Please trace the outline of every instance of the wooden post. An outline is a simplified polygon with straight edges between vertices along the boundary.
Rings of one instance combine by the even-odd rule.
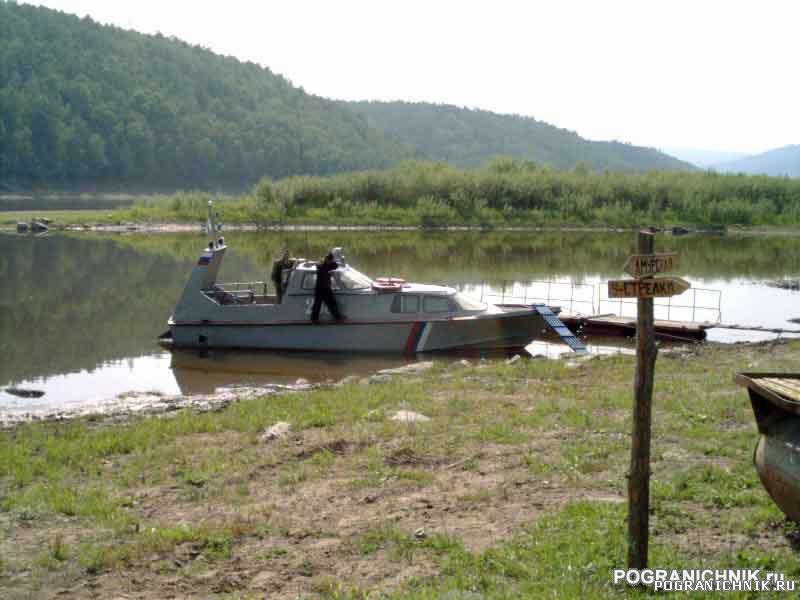
[[[657,351],[655,345],[653,304],[653,298],[638,298],[636,371],[634,385],[634,398],[631,458],[628,487],[629,512],[628,521],[628,568],[644,569],[648,565],[650,455],[652,398],[655,362]],[[644,230],[638,233],[638,254],[646,255],[654,253],[654,234]]]

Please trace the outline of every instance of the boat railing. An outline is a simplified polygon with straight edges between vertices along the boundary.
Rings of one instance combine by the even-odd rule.
[[[472,286],[461,286],[462,291],[479,296],[482,301],[497,304],[516,304],[527,305],[538,302],[560,306],[563,313],[573,315],[590,315],[611,314],[624,317],[636,317],[637,299],[609,299],[607,283],[594,284],[552,280],[531,280],[529,281],[505,281],[492,285],[484,281],[480,283],[477,289]],[[654,300],[655,317],[659,319],[717,323],[721,323],[721,291],[710,289],[692,287],[682,295],[668,298],[658,298]]]
[[[234,282],[216,283],[214,288],[220,289],[238,299],[243,299],[247,297],[260,296],[268,296],[271,289],[272,284],[265,281],[252,281],[250,282]]]
[[[529,305],[535,303],[544,303],[548,305],[558,304],[563,311],[573,314],[584,313],[595,314],[595,290],[592,284],[546,280],[531,280],[526,282],[512,281],[503,281],[498,289],[482,281],[480,288],[480,297],[482,301],[500,305],[507,304],[516,304]]]

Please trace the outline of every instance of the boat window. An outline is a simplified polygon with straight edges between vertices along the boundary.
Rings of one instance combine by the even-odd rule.
[[[394,298],[391,309],[395,313],[417,313],[420,309],[420,299],[418,295],[397,294]]]
[[[451,309],[450,303],[448,297],[444,296],[424,296],[423,305],[425,312],[434,313],[445,312],[449,312]]]
[[[343,269],[338,269],[333,272],[335,280],[338,280],[340,288],[346,290],[350,290],[369,289],[372,285],[372,281],[370,278],[356,270],[351,268],[347,268]]]
[[[487,309],[487,305],[480,301],[458,292],[455,296],[455,300],[457,304],[462,310],[469,311],[483,311]]]
[[[301,286],[302,289],[307,290],[313,290],[315,287],[317,274],[314,272],[308,272],[304,274]]]
[[[317,273],[312,271],[313,272],[306,272],[303,276],[301,287],[304,290],[314,290],[315,288]],[[336,291],[342,289],[339,278],[334,270],[334,276],[331,280],[331,289]],[[357,289],[355,288],[344,288],[347,289]]]

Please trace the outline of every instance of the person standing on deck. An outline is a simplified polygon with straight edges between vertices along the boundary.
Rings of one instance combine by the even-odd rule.
[[[284,269],[291,269],[294,265],[294,260],[290,259],[290,254],[287,249],[283,254],[281,258],[274,261],[271,275],[271,279],[275,286],[278,305],[282,302],[282,297],[284,292],[283,281],[283,273]]]
[[[336,321],[341,321],[343,318],[340,312],[334,295],[331,286],[331,271],[335,270],[339,267],[332,253],[328,253],[322,262],[317,264],[317,275],[316,279],[314,300],[311,317],[312,323],[318,324],[320,311],[322,302],[325,303],[329,311]]]

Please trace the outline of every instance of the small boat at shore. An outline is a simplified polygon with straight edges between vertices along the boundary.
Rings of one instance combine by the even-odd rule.
[[[412,353],[436,351],[510,349],[523,347],[545,330],[555,330],[578,346],[582,346],[555,316],[558,311],[544,305],[506,306],[483,303],[445,286],[410,283],[394,278],[372,279],[347,263],[341,249],[333,249],[339,267],[332,272],[334,297],[345,318],[335,322],[324,308],[319,323],[315,324],[310,320],[317,274],[317,263],[299,258],[283,274],[285,292],[280,302],[264,282],[219,284],[218,275],[227,249],[223,237],[210,242],[199,258],[168,322],[169,330],[160,338],[163,343],[180,348],[224,348],[320,351]]]
[[[740,373],[735,376],[734,381],[748,390],[760,437],[754,452],[754,462],[759,478],[773,500],[790,519],[800,523],[800,373]]]
[[[16,229],[17,233],[35,233],[39,234],[48,232],[51,221],[50,219],[46,219],[38,218],[40,219],[35,219],[29,222],[18,222],[16,225]]]
[[[41,390],[22,388],[10,387],[5,389],[5,392],[9,394],[24,398],[39,398],[44,396],[45,392]]]

